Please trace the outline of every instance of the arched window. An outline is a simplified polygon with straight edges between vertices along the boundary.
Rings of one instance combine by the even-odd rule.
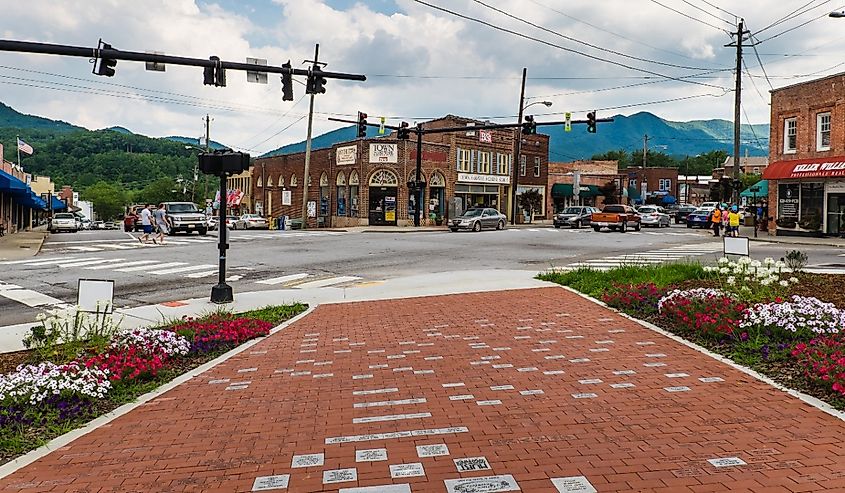
[[[431,176],[429,182],[429,186],[434,187],[445,187],[445,177],[439,171],[435,171]]]
[[[280,187],[284,187],[284,179],[282,174],[280,173],[276,182],[277,186]]]
[[[323,187],[328,186],[329,182],[327,174],[323,172],[320,177],[320,181],[319,183],[320,187]]]
[[[291,174],[289,184],[290,182],[290,187],[294,187],[298,186],[298,183],[297,178],[295,174]]]
[[[256,187],[261,188],[263,187],[263,184],[261,176],[258,176],[257,181]]]
[[[267,180],[266,186],[269,188],[271,188],[275,185],[273,185],[273,181],[272,177],[268,177]]]
[[[348,182],[349,184],[349,217],[358,217],[359,205],[359,184],[360,184],[358,172],[354,170],[350,173]]]
[[[357,172],[358,171],[353,170],[350,174],[348,183],[350,184],[348,185],[358,185],[360,184],[359,180],[359,176]]]
[[[396,174],[389,170],[385,169],[380,169],[382,170],[378,170],[371,175],[369,182],[370,186],[398,186],[398,178]]]
[[[336,179],[336,185],[339,186],[343,186],[347,185],[347,182],[345,174],[341,171],[342,172],[338,172]]]

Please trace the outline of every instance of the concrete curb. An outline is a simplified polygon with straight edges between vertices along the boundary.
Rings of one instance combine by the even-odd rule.
[[[820,241],[803,240],[793,241],[786,241],[773,238],[755,238],[751,237],[749,241],[756,242],[775,243],[785,245],[793,245],[816,246],[827,246],[837,248],[845,248],[845,243],[836,243],[824,240]]]
[[[153,390],[140,396],[134,401],[123,405],[107,413],[96,418],[80,428],[73,430],[51,440],[46,444],[28,453],[0,466],[0,480],[5,477],[49,454],[67,445],[76,439],[85,435],[103,426],[141,406],[164,393],[188,381],[236,355],[241,353],[294,323],[305,317],[315,310],[316,306],[310,306],[307,310],[275,327],[270,332],[268,336],[250,340],[235,348],[200,366],[181,375]]]
[[[821,400],[785,386],[747,367],[737,364],[733,360],[712,352],[707,349],[669,332],[653,324],[633,317],[611,307],[601,301],[567,286],[559,286],[619,315],[640,325],[712,358],[754,378],[806,403],[840,420],[845,421],[845,412],[838,410]]]

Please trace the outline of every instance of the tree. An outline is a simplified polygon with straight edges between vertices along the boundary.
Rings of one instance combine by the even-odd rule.
[[[539,210],[542,205],[542,197],[538,189],[530,189],[520,193],[518,203],[521,208],[529,212],[529,223],[533,222],[534,211]]]
[[[177,201],[182,199],[181,188],[177,188],[177,183],[172,178],[165,177],[156,180],[150,183],[139,192],[135,196],[136,201],[140,203],[158,204],[162,202]]]
[[[595,160],[617,161],[618,163],[619,169],[624,169],[631,166],[631,156],[625,149],[620,149],[618,150],[608,151],[604,153],[593,155],[590,159]]]
[[[616,182],[611,180],[607,182],[603,185],[598,188],[599,192],[604,196],[604,205],[615,204],[619,203],[619,191]]]
[[[118,217],[123,211],[127,203],[127,193],[120,187],[104,181],[99,181],[84,190],[81,195],[82,199],[92,202],[94,211],[103,219],[112,219]]]

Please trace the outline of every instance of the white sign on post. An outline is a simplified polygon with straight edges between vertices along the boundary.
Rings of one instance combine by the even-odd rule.
[[[734,255],[749,256],[749,239],[746,237],[723,237],[724,243],[724,255]]]
[[[78,299],[77,303],[80,312],[99,313],[109,314],[113,312],[114,280],[79,279],[78,284]]]
[[[292,192],[289,190],[283,190],[282,193],[282,205],[284,206],[288,206],[292,205]]]

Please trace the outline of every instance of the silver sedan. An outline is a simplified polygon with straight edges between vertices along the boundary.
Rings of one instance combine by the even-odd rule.
[[[484,229],[494,229],[501,230],[505,228],[506,220],[506,216],[495,209],[491,208],[471,208],[466,211],[460,216],[449,221],[449,229],[453,232],[460,230],[470,230],[478,232]]]
[[[651,226],[659,228],[664,227],[670,227],[671,223],[671,219],[669,215],[662,207],[654,206],[642,206],[637,211],[641,218],[641,223],[643,227]]]

